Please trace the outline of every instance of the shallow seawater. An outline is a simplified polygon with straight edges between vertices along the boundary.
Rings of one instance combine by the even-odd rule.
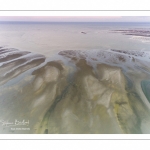
[[[137,39],[132,39],[132,36],[123,36],[121,33],[119,34],[112,32],[113,30],[126,29],[138,29],[149,30],[150,24],[148,23],[113,23],[109,22],[103,23],[90,22],[84,23],[65,23],[60,22],[56,23],[34,23],[26,22],[28,23],[8,22],[0,23],[0,45],[4,47],[15,48],[21,50],[25,50],[34,52],[42,54],[48,56],[48,57],[57,52],[64,50],[82,50],[105,49],[105,50],[109,49],[134,50],[149,50],[150,46],[150,42],[144,43]]]
[[[150,86],[150,60],[149,43],[143,43],[139,41],[132,41],[129,36],[113,33],[108,34],[110,30],[115,28],[119,29],[138,28],[142,26],[128,25],[116,25],[109,26],[105,24],[82,24],[60,25],[54,24],[49,27],[49,24],[21,24],[11,24],[10,30],[8,25],[2,24],[1,29],[5,27],[8,32],[0,31],[0,36],[7,37],[1,40],[0,57],[0,133],[19,134],[32,134],[36,133],[41,134],[146,134],[150,133],[150,96],[149,92]],[[45,33],[48,28],[52,35],[55,33],[57,34],[50,40],[50,33]],[[13,34],[15,38],[11,43],[10,39]],[[43,42],[47,42],[47,46],[43,45],[43,49],[41,49]],[[22,38],[19,40],[20,32],[22,30]],[[39,38],[41,43],[34,45],[33,43],[39,41]],[[4,46],[8,39],[9,46]],[[148,29],[148,25],[141,27]],[[16,26],[20,27],[16,32]],[[23,41],[26,36],[30,37]],[[10,33],[10,37],[5,36]],[[9,48],[12,44],[14,48]],[[85,31],[86,34],[80,33]],[[61,40],[66,40],[66,43]],[[32,34],[33,36],[28,36]],[[32,42],[30,40],[32,37]]]

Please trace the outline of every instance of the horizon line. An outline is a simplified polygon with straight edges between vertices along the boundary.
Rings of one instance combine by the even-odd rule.
[[[136,21],[0,21],[1,22],[13,22],[18,23],[16,22],[21,23],[150,23],[150,22],[142,21],[144,22],[138,21],[140,22]]]

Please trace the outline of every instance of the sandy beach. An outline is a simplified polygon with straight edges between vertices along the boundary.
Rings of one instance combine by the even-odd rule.
[[[62,51],[49,58],[42,55],[26,51],[22,51],[15,49],[9,49],[1,47],[0,50],[0,121],[0,133],[18,134],[21,133],[29,133],[68,134],[90,134],[97,133],[108,134],[123,133],[150,133],[149,127],[150,121],[150,112],[149,95],[145,87],[148,86],[150,77],[149,73],[150,57],[149,53],[143,51],[141,52],[137,51],[127,52],[119,50],[109,50],[105,51],[101,50],[86,51],[74,50]],[[16,119],[27,123],[22,127],[27,128],[23,130],[21,125],[15,123]]]

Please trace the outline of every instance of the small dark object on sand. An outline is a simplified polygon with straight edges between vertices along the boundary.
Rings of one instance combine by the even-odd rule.
[[[86,34],[86,32],[81,32],[82,34]]]

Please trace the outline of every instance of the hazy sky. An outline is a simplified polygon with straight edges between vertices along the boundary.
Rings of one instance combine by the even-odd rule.
[[[35,22],[33,21],[38,22],[150,22],[150,16],[132,16],[134,17],[130,16],[88,16],[90,17],[86,16],[9,16],[11,17],[7,16],[0,16],[0,21],[28,21]]]

